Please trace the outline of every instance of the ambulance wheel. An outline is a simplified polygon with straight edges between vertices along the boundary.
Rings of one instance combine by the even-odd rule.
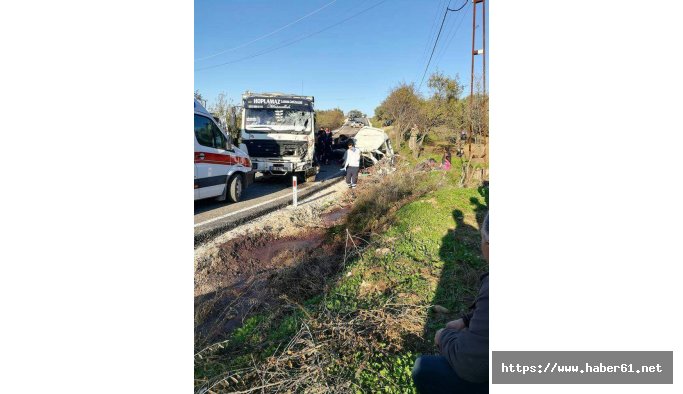
[[[241,197],[243,190],[243,182],[242,177],[238,174],[236,174],[232,177],[231,177],[227,184],[227,197],[229,201],[235,203],[239,201]]]

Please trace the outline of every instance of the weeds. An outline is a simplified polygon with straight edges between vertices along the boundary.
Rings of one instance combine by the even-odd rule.
[[[359,388],[378,385],[390,389],[401,389],[400,381],[395,381],[392,376],[398,371],[402,375],[412,367],[412,362],[404,357],[395,357],[403,349],[402,342],[407,331],[416,335],[420,334],[427,307],[387,302],[377,309],[360,309],[347,313],[342,313],[323,308],[319,309],[316,314],[304,317],[299,324],[299,329],[285,345],[271,356],[248,367],[230,371],[198,388],[199,393],[220,390],[235,392],[248,392],[265,389],[269,392],[332,392],[337,393],[356,392]],[[355,369],[349,369],[348,365],[357,365]]]
[[[399,169],[389,175],[365,177],[345,223],[329,229],[327,235],[328,253],[305,256],[298,263],[270,278],[269,283],[279,290],[279,302],[270,309],[251,317],[225,341],[201,350],[195,356],[196,391],[200,393],[219,392],[295,392],[328,393],[385,392],[393,393],[414,392],[410,373],[417,354],[433,351],[432,339],[435,330],[465,310],[478,285],[478,277],[485,268],[478,252],[477,218],[486,207],[476,189],[458,188],[456,174],[442,172],[418,173],[411,171],[412,165],[399,165]]]
[[[435,188],[437,183],[442,182],[445,174],[412,171],[412,166],[407,161],[399,164],[398,169],[389,176],[380,177],[364,182],[360,186],[355,199],[352,211],[348,215],[346,223],[348,229],[353,234],[363,234],[374,233],[389,224],[394,212],[403,205],[408,202],[407,199],[415,198]]]

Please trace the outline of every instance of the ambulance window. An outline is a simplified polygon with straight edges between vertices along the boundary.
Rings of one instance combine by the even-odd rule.
[[[216,128],[211,120],[205,117],[195,114],[194,119],[195,136],[199,144],[205,146],[209,147],[213,147],[213,140],[214,138],[212,129]]]
[[[213,134],[214,148],[221,149],[225,149],[227,140],[226,139],[224,135],[217,127],[213,127]]]

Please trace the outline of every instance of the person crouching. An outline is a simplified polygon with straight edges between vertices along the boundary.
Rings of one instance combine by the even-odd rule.
[[[478,296],[471,307],[469,312],[460,319],[448,322],[445,327],[437,331],[435,337],[435,343],[439,351],[440,355],[423,355],[416,360],[412,373],[412,378],[418,393],[424,394],[453,393],[488,393],[489,321],[489,284],[488,273],[482,277]],[[481,226],[481,253],[488,264],[489,258],[489,217],[488,212]]]

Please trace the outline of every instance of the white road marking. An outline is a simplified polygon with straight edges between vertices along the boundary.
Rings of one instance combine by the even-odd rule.
[[[291,194],[287,194],[282,196],[271,199],[252,206],[248,207],[217,217],[195,224],[194,228],[214,222],[249,210],[254,209],[259,207],[273,202],[285,198],[292,198]],[[322,180],[323,183],[328,180],[334,179],[330,178],[328,179]],[[302,203],[308,202],[305,199]],[[314,196],[315,194],[318,192],[314,192]],[[312,196],[307,198],[310,199]]]
[[[203,225],[235,215],[261,206],[265,205],[284,198],[291,198],[291,195],[286,195],[279,197],[248,207],[232,212],[228,213],[224,215],[207,220],[203,222],[198,223],[194,225],[195,228]]]

